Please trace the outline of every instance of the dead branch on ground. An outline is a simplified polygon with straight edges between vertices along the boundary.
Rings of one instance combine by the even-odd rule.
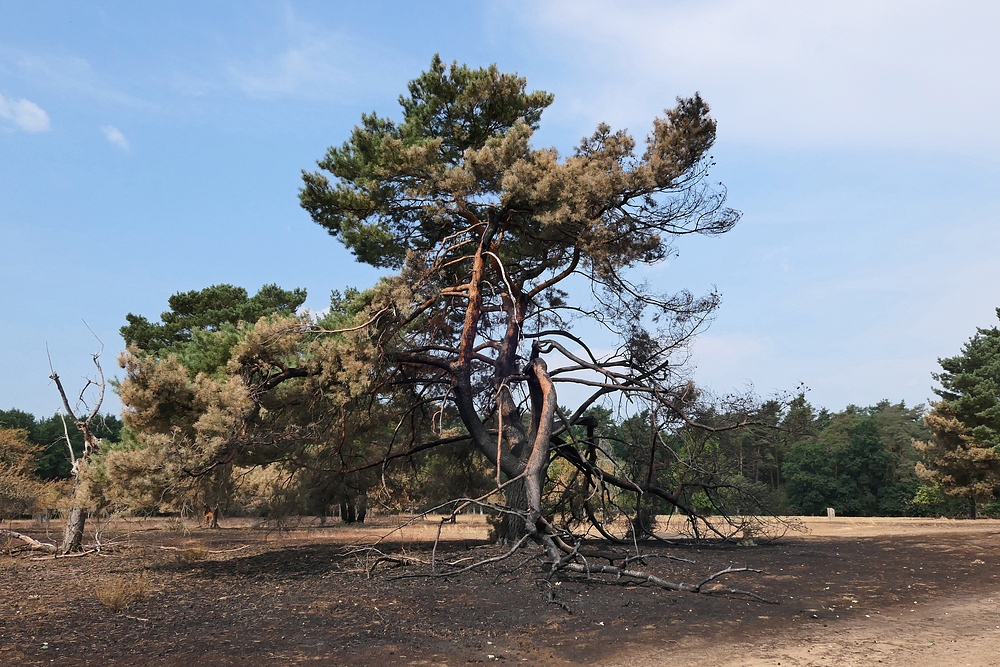
[[[27,535],[8,529],[0,529],[0,535],[4,535],[11,538],[20,540],[27,544],[27,549],[31,551],[43,551],[50,554],[56,554],[58,549],[54,544],[44,543],[37,540]]]
[[[708,594],[725,595],[741,597],[748,597],[757,601],[769,604],[779,604],[776,600],[769,599],[749,591],[721,586],[705,588],[706,585],[723,575],[738,572],[750,572],[759,573],[760,570],[744,567],[738,568],[728,567],[712,574],[695,584],[679,583],[670,582],[646,572],[619,567],[603,565],[593,565],[578,562],[564,563],[560,569],[587,575],[602,574],[612,575],[615,579],[627,578],[668,590],[698,594]]]

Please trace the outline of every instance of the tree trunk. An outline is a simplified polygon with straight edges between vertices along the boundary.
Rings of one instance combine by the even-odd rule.
[[[340,516],[343,523],[364,523],[367,511],[367,493],[363,492],[356,495],[346,495],[341,498],[340,505]]]
[[[644,540],[653,534],[656,523],[656,510],[655,501],[651,499],[647,499],[647,494],[644,494],[638,498],[638,505],[636,514],[631,521],[631,537],[640,540]]]
[[[975,497],[971,496],[969,499],[969,504],[970,518],[974,520],[978,518],[977,501]]]
[[[524,516],[519,514],[504,513],[496,530],[495,536],[497,544],[508,545],[515,544],[528,532]],[[509,508],[525,512],[529,509],[527,499],[525,487],[525,480],[523,477],[516,480],[505,487],[505,494],[506,504]]]
[[[364,523],[367,511],[367,493],[361,493],[358,499],[357,506],[357,511],[356,518],[358,523]]]
[[[99,451],[102,440],[94,435],[91,425],[98,413],[103,402],[105,387],[104,373],[98,360],[102,352],[98,352],[92,357],[99,376],[99,381],[88,380],[88,388],[92,383],[100,389],[99,396],[90,412],[84,417],[78,417],[72,408],[58,374],[53,369],[50,378],[56,384],[66,413],[84,437],[84,450],[78,458],[74,453],[65,419],[63,421],[65,440],[68,447],[74,479],[73,500],[66,524],[63,542],[59,550],[62,555],[82,551],[82,543],[86,518],[86,511],[84,507],[88,499],[85,493],[81,491],[81,482],[87,463],[91,456]]]
[[[213,508],[207,503],[203,503],[203,510],[205,528],[218,529],[219,525],[218,521],[219,517],[219,505],[217,505]]]
[[[64,555],[69,553],[81,551],[86,517],[86,511],[79,505],[74,503],[67,518],[63,541],[61,546],[59,552]]]

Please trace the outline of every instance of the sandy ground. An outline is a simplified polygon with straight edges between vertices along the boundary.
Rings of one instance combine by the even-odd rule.
[[[687,642],[677,645],[643,649],[604,663],[608,667],[655,667],[701,662],[711,655],[711,664],[723,667],[821,666],[826,667],[848,667],[876,665],[916,667],[969,665],[974,666],[1000,665],[1000,610],[994,597],[944,601],[893,614],[880,614],[864,622],[850,621],[819,628],[811,626],[760,637],[754,641]]]
[[[605,663],[606,667],[656,667],[703,662],[710,654],[712,664],[721,667],[771,667],[775,666],[858,667],[873,665],[892,667],[953,666],[1000,666],[1000,589],[986,589],[979,594],[951,596],[913,605],[904,605],[882,610],[859,619],[803,625],[766,633],[743,642],[732,638],[708,642],[690,639],[654,648],[646,647]],[[808,518],[804,522],[811,537],[880,537],[925,536],[932,540],[943,535],[972,535],[989,538],[1000,535],[1000,525],[995,521],[966,521],[915,519],[865,519],[837,518],[833,520]]]

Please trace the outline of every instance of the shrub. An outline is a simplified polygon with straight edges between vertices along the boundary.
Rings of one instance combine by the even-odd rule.
[[[107,608],[114,613],[119,613],[131,605],[145,598],[149,591],[149,582],[145,572],[138,575],[123,575],[113,580],[100,583],[94,586],[95,597]]]

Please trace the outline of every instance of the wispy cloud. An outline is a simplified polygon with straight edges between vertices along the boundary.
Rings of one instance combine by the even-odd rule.
[[[49,130],[50,122],[48,114],[36,104],[26,99],[14,99],[8,100],[0,94],[0,118],[9,121],[22,130],[29,132],[43,132]]]
[[[292,10],[286,7],[284,20],[276,37],[277,47],[261,49],[256,57],[233,59],[225,66],[225,75],[230,85],[251,98],[269,100],[283,98],[318,99],[341,98],[356,95],[385,80],[385,71],[393,69],[394,63],[383,54],[358,43],[355,37],[344,32],[321,30],[311,23],[297,18]]]
[[[346,71],[333,65],[326,53],[330,48],[319,45],[312,45],[308,47],[291,47],[271,59],[252,64],[230,65],[228,73],[236,87],[251,97],[266,99],[289,96],[315,97],[324,95],[350,81],[350,77]]]
[[[992,84],[994,65],[1000,57],[1000,44],[991,32],[1000,20],[1000,4],[984,0],[949,3],[849,0],[833,3],[802,3],[795,0],[713,0],[665,3],[648,0],[610,5],[593,0],[564,0],[523,6],[524,27],[547,37],[554,57],[572,59],[576,71],[590,71],[580,100],[562,100],[580,116],[595,108],[618,124],[637,123],[671,103],[674,96],[701,91],[713,106],[724,136],[756,144],[802,146],[863,145],[979,150],[982,144],[1000,145],[1000,88]]]
[[[149,104],[137,97],[123,92],[93,69],[86,59],[74,56],[57,56],[45,54],[37,54],[6,47],[0,47],[0,63],[5,64],[23,80],[29,82],[33,85],[56,91],[64,95],[80,96],[115,106],[133,108],[149,108]]]
[[[123,133],[116,127],[109,125],[101,126],[101,130],[108,142],[120,149],[126,151],[130,148],[127,140]]]

